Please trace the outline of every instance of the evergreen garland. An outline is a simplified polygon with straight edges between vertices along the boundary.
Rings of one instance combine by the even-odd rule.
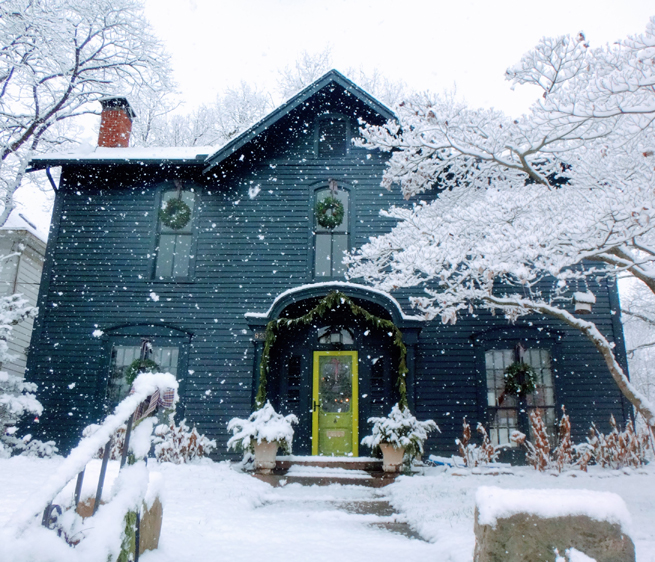
[[[504,376],[505,386],[504,390],[506,394],[517,396],[522,398],[529,394],[533,393],[536,389],[538,380],[536,370],[528,364],[522,361],[514,361],[504,372]]]
[[[348,305],[354,316],[361,317],[368,323],[374,327],[392,333],[394,345],[399,349],[400,355],[397,384],[399,392],[399,400],[398,404],[401,409],[408,408],[407,398],[406,377],[408,370],[406,363],[407,350],[402,338],[402,333],[392,322],[375,316],[356,304],[347,296],[337,291],[332,291],[317,304],[317,306],[299,318],[293,319],[282,318],[269,322],[266,327],[264,347],[260,364],[260,373],[258,389],[255,400],[255,408],[260,410],[266,403],[266,396],[267,376],[271,349],[277,338],[280,329],[285,328],[289,329],[297,326],[311,324],[318,317],[323,317],[326,313],[343,304]]]
[[[191,209],[185,202],[178,198],[173,198],[168,200],[159,212],[159,217],[163,225],[174,230],[179,230],[185,227],[191,219]]]
[[[150,359],[137,359],[132,362],[126,371],[125,376],[126,383],[131,386],[138,374],[145,372],[153,373],[154,372],[158,372],[160,368],[156,362]]]
[[[323,227],[332,230],[341,224],[345,215],[344,205],[335,196],[329,196],[317,202],[315,208],[315,212],[318,224]]]

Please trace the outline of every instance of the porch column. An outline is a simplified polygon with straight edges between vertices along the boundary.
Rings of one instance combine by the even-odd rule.
[[[408,370],[406,381],[407,389],[407,397],[409,408],[414,411],[416,402],[416,379],[415,375],[416,365],[416,346],[417,346],[420,329],[411,328],[409,329],[406,328],[403,332],[403,340],[405,344],[407,352],[406,359],[406,363]]]
[[[252,377],[251,400],[252,407],[254,408],[256,394],[257,394],[259,378],[259,368],[263,351],[265,336],[265,330],[255,329],[252,341],[254,346],[253,373]]]

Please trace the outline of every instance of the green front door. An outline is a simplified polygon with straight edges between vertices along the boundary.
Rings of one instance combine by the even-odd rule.
[[[312,455],[347,456],[358,456],[358,360],[356,351],[315,351],[313,365],[313,412]]]

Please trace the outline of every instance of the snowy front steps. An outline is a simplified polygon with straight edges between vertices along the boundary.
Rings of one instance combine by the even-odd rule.
[[[292,466],[321,467],[342,468],[348,470],[360,470],[377,472],[382,470],[382,459],[370,457],[323,456],[307,456],[290,455],[286,456],[276,456],[277,469],[288,469]]]
[[[382,471],[382,460],[369,457],[277,456],[276,461],[276,467],[271,474],[253,474],[259,479],[275,486],[283,486],[287,484],[296,483],[307,486],[316,485],[323,486],[332,484],[355,485],[370,487],[382,487],[394,482],[396,474],[387,474]]]
[[[256,510],[260,513],[265,513],[288,519],[299,518],[306,521],[314,521],[320,525],[321,532],[329,532],[334,536],[341,535],[342,531],[337,531],[337,527],[347,528],[349,533],[355,531],[362,540],[365,534],[382,532],[388,537],[397,536],[396,540],[414,539],[423,542],[422,537],[409,527],[405,516],[397,512],[380,490],[371,488],[334,486],[330,487],[308,487],[296,485],[288,485],[271,491],[267,496],[263,505]]]
[[[394,509],[388,501],[382,500],[334,502],[337,508],[348,513],[378,516],[380,520],[369,523],[370,526],[376,527],[414,539],[423,540],[421,536],[412,529],[408,524]]]

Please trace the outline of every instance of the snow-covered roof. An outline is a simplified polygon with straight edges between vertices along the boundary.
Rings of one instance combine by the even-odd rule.
[[[318,92],[331,84],[338,84],[351,96],[359,100],[367,106],[371,112],[378,115],[383,119],[393,119],[394,115],[392,111],[336,70],[331,70],[274,110],[261,120],[222,147],[181,147],[121,148],[93,147],[89,144],[66,151],[48,153],[32,157],[31,166],[37,169],[76,162],[91,163],[129,163],[133,164],[163,162],[173,162],[182,164],[205,163],[205,172],[221,163],[225,159],[242,148],[290,112],[301,105]]]
[[[208,165],[205,172],[218,165],[228,157],[238,151],[282,118],[301,105],[318,92],[332,83],[339,85],[350,95],[358,99],[385,120],[395,119],[392,111],[372,96],[336,70],[331,70],[274,110],[261,120],[219,149],[208,158]]]
[[[387,292],[365,285],[347,282],[337,281],[328,281],[302,285],[289,289],[279,294],[265,313],[251,312],[244,313],[246,318],[259,319],[267,319],[280,301],[294,294],[303,292],[312,289],[324,287],[330,290],[339,288],[348,289],[362,290],[366,292],[375,293],[390,301],[397,309],[403,320],[412,321],[425,321],[424,317],[405,314],[397,300]]]
[[[43,226],[29,220],[29,217],[24,216],[21,211],[14,209],[8,218],[4,226],[0,227],[0,230],[23,230],[28,232],[46,244],[48,236],[48,231]]]
[[[170,161],[180,163],[202,163],[212,154],[216,152],[217,148],[209,146],[185,147],[159,147],[137,148],[133,147],[123,148],[93,147],[87,144],[67,151],[47,153],[33,157],[31,161],[32,166],[36,168],[59,165],[76,161],[89,163],[94,162],[130,162],[134,163]]]

